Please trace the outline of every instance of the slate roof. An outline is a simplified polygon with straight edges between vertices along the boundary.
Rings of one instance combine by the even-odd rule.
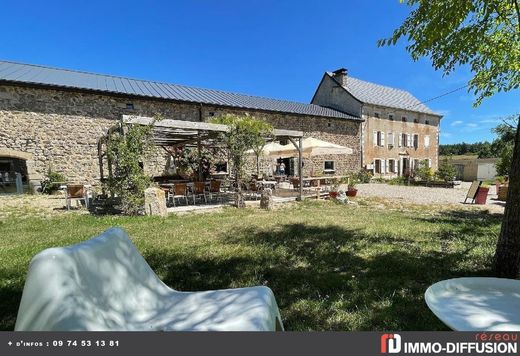
[[[410,93],[404,90],[385,86],[365,81],[348,76],[345,89],[361,102],[369,104],[393,108],[414,111],[433,115],[442,116],[433,111]],[[332,73],[326,73],[332,77]]]
[[[335,110],[315,105],[227,92],[216,90],[198,88],[175,84],[170,84],[153,81],[141,80],[115,76],[90,73],[78,71],[4,61],[0,61],[0,81],[22,84],[47,86],[127,95],[150,98],[157,98],[177,101],[199,103],[211,105],[260,110],[284,113],[357,120],[363,119]]]

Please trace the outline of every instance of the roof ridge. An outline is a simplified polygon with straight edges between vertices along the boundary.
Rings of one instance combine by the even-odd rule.
[[[164,82],[162,81],[142,79],[124,76],[120,76],[111,74],[104,74],[80,70],[43,65],[26,63],[0,59],[0,62],[9,63],[17,65],[22,65],[40,68],[71,72],[72,73],[78,73],[99,76],[122,79],[166,85],[174,85],[180,87],[191,89],[205,90],[220,93],[239,95],[252,98],[271,100],[288,103],[299,104],[307,106],[323,107],[318,105],[296,101],[288,100],[286,99],[272,98],[265,96],[255,95],[217,89],[199,87],[182,84]],[[328,108],[328,109],[341,112],[337,110]]]

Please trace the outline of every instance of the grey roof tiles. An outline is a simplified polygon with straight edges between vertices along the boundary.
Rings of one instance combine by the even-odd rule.
[[[98,74],[19,63],[7,61],[0,61],[0,81],[31,85],[49,86],[135,96],[206,104],[285,113],[357,120],[363,119],[335,110],[315,105],[227,92],[217,90],[197,88],[181,85],[134,79],[115,76]]]
[[[349,76],[345,88],[348,91],[359,100],[364,103],[381,106],[430,114],[440,116],[407,91],[395,88],[385,86],[357,79]],[[332,73],[328,73],[331,77],[332,77]]]

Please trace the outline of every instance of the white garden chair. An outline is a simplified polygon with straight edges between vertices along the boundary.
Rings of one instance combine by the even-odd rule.
[[[425,293],[425,299],[428,306],[436,316],[450,328],[459,331],[520,331],[520,280],[483,277],[471,277],[469,278],[458,278],[441,281],[430,286]]]
[[[284,330],[273,292],[265,286],[198,292],[181,292],[171,289],[162,282],[142,257],[125,232],[119,228],[113,228],[90,240],[71,246],[44,250],[32,259],[23,292],[15,327],[16,331],[173,331],[177,330],[192,331],[267,331]]]

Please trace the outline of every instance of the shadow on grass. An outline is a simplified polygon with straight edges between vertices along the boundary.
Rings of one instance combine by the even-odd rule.
[[[374,237],[359,230],[342,228],[337,226],[311,226],[303,224],[286,224],[269,231],[253,228],[237,228],[220,237],[221,243],[238,247],[249,246],[254,252],[226,258],[203,258],[196,256],[179,256],[164,254],[157,251],[145,257],[167,284],[179,290],[198,290],[228,288],[264,284],[274,290],[286,328],[292,330],[446,330],[445,326],[436,319],[424,303],[423,294],[428,286],[440,280],[462,276],[485,275],[489,273],[486,265],[467,268],[458,265],[467,257],[467,249],[443,250],[440,244],[434,248],[424,246],[410,238],[381,235]],[[466,233],[481,233],[478,224],[467,227]],[[468,235],[468,245],[473,244]]]
[[[484,213],[451,211],[436,216],[415,218],[423,227],[425,223],[440,224],[438,228],[428,231],[422,239],[414,238],[415,231],[407,234],[368,233],[364,230],[333,225],[292,224],[274,225],[269,228],[239,227],[223,232],[208,243],[207,249],[161,250],[157,248],[147,249],[145,259],[166,284],[178,290],[189,291],[242,287],[263,284],[273,289],[287,330],[447,330],[425,305],[423,296],[427,287],[440,280],[463,276],[489,276],[489,262],[495,239],[488,236],[500,223],[502,217]],[[0,287],[0,325],[3,330],[13,330],[23,284]],[[484,251],[474,251],[488,244]],[[5,270],[2,275],[13,274]]]

